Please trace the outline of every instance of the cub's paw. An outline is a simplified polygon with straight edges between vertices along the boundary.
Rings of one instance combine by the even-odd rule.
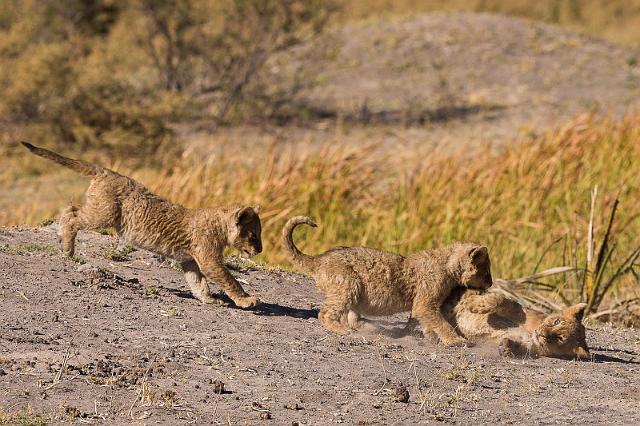
[[[214,297],[209,295],[207,296],[201,297],[200,300],[203,304],[209,304],[221,306],[224,306],[228,305],[223,299],[216,297]]]
[[[499,345],[499,352],[500,356],[512,358],[516,356],[515,354],[517,347],[516,349],[517,344],[513,341],[508,338],[503,338]]]
[[[239,307],[244,309],[251,308],[258,306],[261,302],[257,297],[253,296],[246,296],[248,297],[243,297],[233,301]]]
[[[450,347],[469,347],[473,346],[473,343],[464,338],[460,337],[453,339],[442,340],[442,342],[445,346]]]
[[[332,324],[334,325],[329,325],[325,327],[328,330],[334,333],[342,336],[350,334],[350,330],[347,328],[339,324]]]
[[[349,311],[346,317],[346,324],[349,330],[350,330],[354,331],[359,329],[364,325],[364,321],[362,321],[360,315],[357,313],[353,311]]]
[[[319,317],[320,322],[325,329],[333,333],[340,335],[347,335],[351,332],[346,326],[339,321],[336,321],[322,316],[322,310]]]

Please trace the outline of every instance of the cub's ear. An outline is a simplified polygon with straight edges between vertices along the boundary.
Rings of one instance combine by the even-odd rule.
[[[587,304],[585,303],[580,303],[565,309],[567,310],[565,312],[569,315],[574,317],[577,321],[581,322],[583,319],[584,313],[587,306]]]
[[[251,206],[256,214],[259,214],[261,211],[261,206],[259,205],[253,205],[255,206]]]
[[[257,214],[253,207],[249,206],[245,206],[237,209],[233,214],[234,219],[236,224],[246,223],[248,220]]]
[[[487,260],[489,256],[488,253],[488,248],[485,246],[474,246],[469,252],[469,257],[474,264],[478,264],[483,262]]]
[[[575,349],[575,355],[577,359],[582,360],[589,360],[591,359],[591,355],[587,349],[580,346]]]

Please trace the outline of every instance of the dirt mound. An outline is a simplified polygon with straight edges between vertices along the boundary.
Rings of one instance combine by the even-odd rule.
[[[638,52],[595,38],[566,31],[554,26],[519,18],[488,14],[454,13],[415,16],[407,19],[349,24],[301,50],[304,54],[325,48],[325,53],[308,67],[318,76],[315,88],[301,95],[299,103],[308,115],[320,118],[334,118],[368,124],[422,126],[464,120],[463,134],[490,139],[494,135],[513,136],[521,127],[536,128],[556,124],[584,111],[623,113],[640,107],[640,71]],[[286,57],[281,66],[295,62]]]
[[[362,424],[407,424],[430,421],[494,423],[513,422],[553,422],[628,423],[639,416],[640,336],[637,331],[607,327],[588,330],[588,341],[595,355],[594,362],[572,362],[550,359],[518,361],[500,359],[494,346],[447,350],[427,340],[408,336],[395,339],[387,336],[405,319],[400,316],[373,321],[358,335],[343,337],[327,334],[316,319],[321,299],[310,280],[300,275],[233,263],[248,292],[259,295],[266,303],[254,311],[200,305],[189,293],[180,273],[170,263],[141,250],[114,256],[112,237],[81,232],[77,245],[82,264],[60,256],[54,227],[35,229],[0,229],[0,421],[38,415],[50,420],[75,419],[93,423],[229,424],[318,424],[339,423]]]

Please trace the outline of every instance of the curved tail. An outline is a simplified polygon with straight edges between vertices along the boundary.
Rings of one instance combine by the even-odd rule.
[[[315,257],[306,254],[300,251],[293,242],[292,233],[297,226],[301,224],[306,224],[313,227],[317,227],[317,224],[310,218],[306,216],[295,216],[288,220],[283,229],[282,235],[284,246],[289,255],[290,258],[294,264],[305,269],[313,269],[313,265]]]
[[[27,142],[22,141],[21,143],[34,154],[58,163],[75,171],[85,176],[91,177],[106,169],[103,168],[94,164],[79,160],[68,158],[46,149],[35,146]]]

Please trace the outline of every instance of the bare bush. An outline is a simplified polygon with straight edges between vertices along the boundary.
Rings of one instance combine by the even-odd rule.
[[[8,2],[0,17],[0,88],[4,95],[0,101],[0,110],[14,134],[52,144],[69,144],[80,148],[95,147],[145,154],[172,140],[172,126],[177,123],[199,119],[213,120],[217,123],[242,120],[246,115],[231,113],[241,109],[248,87],[252,86],[251,96],[258,98],[264,85],[254,83],[270,57],[315,35],[323,28],[332,10],[331,3],[318,0],[168,0],[164,1],[138,0],[132,2],[73,0],[69,2],[16,0]]]
[[[193,95],[215,94],[214,117],[219,121],[225,120],[235,105],[242,101],[247,87],[253,82],[268,60],[276,53],[290,48],[315,35],[322,30],[334,8],[331,2],[312,0],[235,0],[223,2],[181,1],[156,2],[152,0],[140,0],[137,8],[144,26],[137,38],[138,43],[150,59],[161,78],[161,83],[166,90],[187,91]]]

